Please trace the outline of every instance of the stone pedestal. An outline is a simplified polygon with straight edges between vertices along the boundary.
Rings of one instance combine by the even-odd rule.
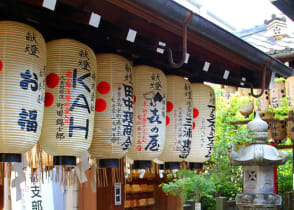
[[[232,151],[230,159],[232,164],[237,165],[243,165],[243,193],[236,196],[236,204],[239,210],[265,210],[269,209],[273,210],[276,209],[278,210],[282,203],[281,196],[274,194],[274,165],[284,164],[288,158],[288,153],[283,151],[279,151],[274,147],[266,144],[266,140],[268,136],[267,131],[268,126],[266,122],[260,119],[258,112],[255,119],[248,124],[248,129],[253,132],[253,140],[252,144],[242,148],[238,151]]]

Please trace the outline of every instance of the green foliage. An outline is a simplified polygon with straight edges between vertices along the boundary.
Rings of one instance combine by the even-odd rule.
[[[240,95],[236,94],[230,98],[230,102],[226,101],[219,95],[217,95],[217,104],[216,127],[216,132],[214,148],[214,152],[209,162],[206,167],[206,173],[209,173],[217,187],[216,194],[227,197],[229,199],[235,199],[236,194],[242,192],[242,167],[236,166],[230,164],[229,156],[233,146],[236,145],[238,147],[248,144],[252,142],[252,134],[248,130],[246,125],[232,125],[231,122],[240,121],[246,119],[238,111],[241,105]],[[254,118],[254,114],[249,115],[249,120],[252,120]]]
[[[276,78],[275,77],[274,82],[284,82],[286,79],[282,77],[278,77],[280,78]]]
[[[290,112],[290,108],[289,106],[287,97],[283,97],[281,100],[280,107],[274,108],[270,105],[269,108],[268,112],[274,115],[274,119],[283,120],[287,118],[288,118],[288,113]]]
[[[200,197],[208,197],[206,198],[212,197],[211,193],[215,192],[215,186],[208,176],[203,176],[197,175],[194,171],[186,170],[182,170],[178,172],[176,177],[175,178],[173,174],[169,174],[168,177],[169,182],[167,183],[163,183],[159,186],[161,186],[163,191],[167,194],[178,195],[182,196],[185,201],[188,200],[192,200],[199,201]]]
[[[293,159],[293,155],[291,150],[286,151],[289,153],[289,160],[283,165],[278,166],[278,191],[281,196],[284,192],[288,192],[292,191],[293,181],[293,174],[292,169]]]

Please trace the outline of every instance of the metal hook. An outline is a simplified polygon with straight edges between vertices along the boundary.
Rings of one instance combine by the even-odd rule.
[[[187,49],[187,27],[188,23],[192,20],[193,16],[193,13],[191,12],[189,12],[185,20],[182,24],[183,24],[183,31],[182,48],[182,57],[179,63],[175,63],[172,52],[171,48],[165,47],[163,48],[167,50],[168,54],[168,58],[171,69],[172,68],[178,69],[178,68],[182,67],[186,59]]]
[[[271,62],[273,58],[268,59],[270,60],[265,64],[263,71],[262,80],[262,88],[260,93],[256,95],[254,94],[253,87],[252,83],[248,83],[251,87],[251,95],[256,98],[260,97],[260,95],[261,97],[263,93],[265,88],[266,78],[266,71],[267,67]]]

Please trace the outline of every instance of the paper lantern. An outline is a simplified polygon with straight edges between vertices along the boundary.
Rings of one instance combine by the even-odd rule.
[[[167,106],[166,110],[167,114],[166,119],[166,135],[164,147],[163,151],[159,159],[165,162],[165,168],[179,168],[179,163],[186,159],[190,153],[192,134],[192,96],[190,82],[179,76],[169,75],[167,78]]]
[[[224,86],[223,91],[223,97],[228,100],[230,99],[231,95],[235,94],[237,92],[237,88],[232,86]]]
[[[271,124],[272,137],[274,140],[276,144],[284,143],[287,139],[286,140],[287,135],[286,130],[286,122],[282,121],[273,121]]]
[[[287,97],[286,96],[285,85],[285,80],[283,79],[276,79],[274,82],[274,86],[272,90],[270,92],[270,103],[274,109],[282,106],[283,98]],[[286,141],[286,124],[285,122],[281,122],[275,121],[271,123],[272,137],[275,141],[276,144],[282,143]]]
[[[264,113],[260,114],[260,115],[263,120],[267,121],[268,125],[268,137],[267,141],[272,141],[272,123],[273,122],[269,121],[273,119],[273,115],[270,113]]]
[[[275,80],[274,85],[272,90],[270,90],[270,104],[271,104],[273,108],[277,108],[281,106],[282,98],[284,98],[286,96],[285,89],[285,81],[283,80]]]
[[[291,119],[287,121],[287,135],[293,142],[294,140],[294,120]],[[294,118],[294,116],[293,112],[290,112],[289,114],[289,118]]]
[[[253,101],[251,95],[251,90],[248,88],[238,88],[238,91],[240,95],[240,100],[239,98],[241,105],[239,111],[242,115],[247,116],[253,112]]]
[[[262,114],[263,113],[267,113],[269,106],[269,90],[264,90],[263,94],[261,94],[263,95],[257,98],[254,98],[254,108],[255,112],[258,112]],[[254,94],[260,94],[261,89],[255,89],[254,92]]]
[[[286,95],[288,99],[290,109],[292,110],[290,111],[294,111],[294,76],[291,76],[287,78],[285,83],[286,89]]]
[[[44,85],[46,62],[46,45],[43,36],[35,29],[27,25],[12,21],[0,21],[0,108],[0,162],[21,162],[21,154],[31,149],[39,139],[42,126],[43,113],[44,109],[44,99],[45,89]]]
[[[166,78],[163,72],[159,69],[148,66],[136,66],[134,69],[134,94],[136,98],[134,105],[134,139],[131,147],[127,154],[130,159],[134,160],[133,168],[139,169],[140,168],[151,168],[151,161],[161,155],[165,139],[166,117]]]
[[[91,147],[89,151],[92,156],[98,159],[100,159],[99,164],[100,167],[118,167],[119,159],[125,155],[129,148],[132,142],[133,130],[133,91],[132,66],[128,60],[118,55],[112,54],[99,54],[97,57],[97,85],[95,115],[94,138]]]
[[[48,55],[48,62],[47,60],[48,69],[46,75],[46,87],[44,121],[40,142],[40,146],[48,153],[54,156],[54,165],[75,165],[76,161],[76,157],[87,151],[91,144],[93,132],[95,103],[95,86],[96,60],[94,52],[87,46],[77,41],[69,39],[59,39],[47,43]]]
[[[213,152],[215,132],[215,119],[216,115],[215,98],[214,90],[210,86],[199,83],[192,83],[191,86],[192,93],[193,115],[193,126],[192,133],[191,150],[187,160],[190,164],[190,169],[196,169],[202,165],[205,161],[209,160]]]

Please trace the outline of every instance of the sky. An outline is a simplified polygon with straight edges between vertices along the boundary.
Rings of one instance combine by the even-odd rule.
[[[212,12],[220,18],[231,25],[238,30],[247,29],[254,27],[254,26],[263,24],[265,19],[270,20],[272,14],[276,14],[277,17],[281,17],[282,12],[278,9],[268,0],[193,0],[204,6],[208,10]],[[174,0],[180,3],[182,3],[188,0]],[[291,20],[287,18],[287,23],[294,24]]]

